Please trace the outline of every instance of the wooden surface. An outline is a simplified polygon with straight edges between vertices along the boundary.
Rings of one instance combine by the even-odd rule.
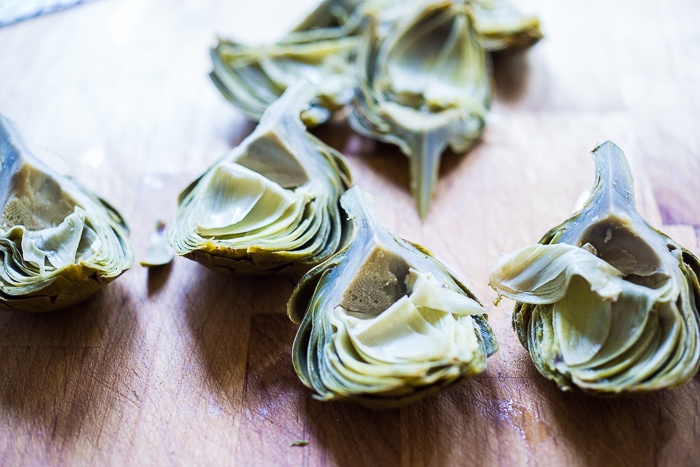
[[[598,399],[560,392],[537,373],[509,326],[512,301],[493,307],[494,292],[486,286],[489,270],[501,254],[536,241],[545,231],[568,216],[581,191],[590,188],[594,175],[589,151],[608,138],[621,146],[633,163],[640,206],[651,222],[697,253],[700,218],[700,4],[694,0],[655,2],[644,0],[539,0],[531,2],[541,18],[546,39],[528,52],[495,59],[496,94],[484,139],[470,154],[446,156],[430,214],[421,225],[409,193],[407,160],[394,148],[353,135],[341,120],[317,131],[317,135],[347,154],[356,181],[376,198],[376,210],[389,227],[407,239],[424,244],[465,279],[490,310],[490,320],[501,345],[484,375],[404,409],[376,412],[353,405],[318,403],[296,377],[290,363],[290,347],[296,328],[286,317],[285,304],[293,285],[291,278],[241,279],[218,275],[180,257],[169,267],[152,271],[136,266],[95,297],[71,309],[44,315],[0,314],[0,464],[103,465],[634,465],[696,465],[700,454],[700,378],[677,390],[633,397]],[[219,35],[241,39],[274,33],[293,18],[285,1],[231,1],[102,0],[0,29],[0,111],[13,120],[37,153],[53,160],[120,208],[129,222],[137,254],[142,257],[156,219],[171,217],[179,190],[251,131],[252,125],[220,96],[208,79],[208,49]],[[289,446],[302,438],[308,446]]]

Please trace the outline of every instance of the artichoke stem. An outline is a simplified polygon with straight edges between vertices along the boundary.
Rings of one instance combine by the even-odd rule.
[[[594,198],[594,193],[598,193],[596,202],[609,207],[609,212],[632,211],[636,212],[633,183],[633,179],[628,162],[620,148],[610,141],[606,141],[593,151],[593,156],[597,173],[597,180],[590,199]]]
[[[412,193],[416,202],[421,221],[425,220],[431,201],[434,186],[438,177],[441,156],[447,145],[445,128],[440,127],[416,134],[413,143],[410,147],[410,184]]]

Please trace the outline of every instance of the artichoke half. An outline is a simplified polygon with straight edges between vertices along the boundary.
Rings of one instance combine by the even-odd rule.
[[[486,311],[471,292],[443,265],[421,247],[401,239],[384,228],[370,209],[367,198],[358,186],[354,186],[341,197],[341,203],[354,225],[354,236],[343,250],[306,274],[296,287],[287,306],[291,320],[301,324],[293,343],[293,365],[302,382],[315,390],[318,398],[324,400],[348,399],[373,407],[392,407],[412,402],[483,371],[487,357],[497,350],[497,343],[485,316]]]
[[[350,173],[343,156],[306,131],[298,116],[313,97],[315,90],[309,83],[299,82],[290,87],[265,113],[253,133],[181,193],[175,217],[166,230],[166,235],[176,253],[223,272],[275,272],[293,267],[304,272],[336,252],[341,242],[342,222],[337,201],[350,183]]]
[[[124,220],[114,208],[70,178],[58,174],[42,164],[29,153],[16,130],[5,117],[0,116],[0,205],[2,209],[0,220],[0,309],[42,312],[69,306],[85,299],[119,276],[134,263],[134,255]]]
[[[354,81],[352,73],[351,58],[357,44],[357,37],[347,28],[337,25],[316,29],[294,31],[276,44],[252,47],[229,40],[220,39],[217,46],[211,52],[213,67],[210,77],[222,94],[252,120],[258,121],[264,112],[289,86],[300,80],[307,80],[316,84],[316,94],[302,114],[302,121],[310,127],[326,122],[333,112],[347,104],[352,99]],[[309,24],[302,23],[299,28],[311,27],[318,22],[325,25],[327,21],[322,13],[331,14],[320,9],[316,15],[307,19]]]
[[[482,133],[491,94],[489,65],[474,28],[468,6],[449,2],[441,2],[427,5],[416,15],[395,25],[382,24],[378,21],[370,21],[363,33],[357,56],[358,82],[355,101],[349,122],[354,130],[366,136],[397,145],[410,159],[411,190],[416,200],[420,217],[424,218],[427,213],[438,171],[441,155],[448,146],[455,152],[465,152]]]
[[[526,247],[504,257],[491,273],[490,284],[499,294],[517,301],[513,316],[513,325],[523,346],[528,349],[539,371],[565,390],[575,389],[591,393],[610,394],[649,391],[679,386],[692,378],[700,363],[698,315],[700,264],[695,256],[672,239],[651,227],[637,211],[633,195],[632,176],[622,151],[612,143],[606,142],[594,150],[597,178],[589,199],[581,211],[547,233],[538,244]]]

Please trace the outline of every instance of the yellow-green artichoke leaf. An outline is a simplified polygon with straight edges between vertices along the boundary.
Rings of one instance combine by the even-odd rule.
[[[539,20],[536,16],[522,13],[510,0],[487,0],[485,1],[475,1],[471,3],[476,28],[485,49],[492,52],[516,50],[530,47],[543,38]]]
[[[537,245],[527,246],[502,258],[492,272],[489,283],[500,294],[516,301],[513,324],[522,344],[529,350],[539,371],[564,389],[575,389],[595,394],[612,394],[648,391],[679,386],[693,377],[700,365],[698,298],[700,294],[698,275],[700,268],[696,257],[676,242],[650,226],[637,211],[634,200],[632,176],[622,150],[608,141],[593,151],[596,167],[596,181],[588,200],[581,210],[546,234]]]
[[[343,195],[340,202],[354,225],[353,236],[344,249],[306,274],[296,287],[288,304],[289,317],[300,325],[293,346],[293,362],[299,378],[323,400],[350,400],[374,407],[392,407],[412,402],[479,373],[485,369],[487,357],[497,350],[497,343],[485,317],[486,311],[473,294],[441,263],[421,248],[396,236],[381,225],[369,205],[369,200],[359,187],[354,186]]]
[[[175,256],[175,252],[165,236],[166,225],[163,221],[158,221],[154,232],[152,232],[149,238],[149,246],[145,257],[140,262],[141,265],[145,267],[157,267],[166,265],[171,263]]]
[[[456,152],[465,152],[482,133],[491,97],[490,65],[476,33],[468,5],[449,2],[425,4],[413,15],[395,22],[382,22],[380,18],[367,22],[358,49],[356,63],[358,77],[356,95],[349,122],[353,129],[363,135],[396,145],[409,157],[411,186],[421,219],[427,214],[438,173],[441,155],[448,147]]]
[[[254,132],[223,158],[219,160],[181,194],[177,213],[165,232],[176,253],[223,272],[250,272],[305,271],[331,256],[341,245],[343,226],[338,199],[350,183],[350,173],[342,155],[307,132],[299,117],[301,111],[314,96],[314,85],[301,81],[290,87],[266,112]]]
[[[133,264],[134,254],[128,235],[128,229],[121,216],[114,208],[72,179],[54,172],[34,157],[25,146],[16,130],[5,117],[0,116],[0,204],[2,208],[0,219],[0,309],[44,312],[74,304],[88,297],[119,276]]]
[[[350,58],[357,44],[357,36],[347,35],[343,29],[336,29],[323,36],[316,31],[295,33],[277,44],[258,46],[248,46],[221,38],[218,44],[211,52],[213,67],[210,77],[222,94],[252,120],[259,121],[265,111],[288,87],[301,80],[310,81],[316,85],[316,93],[302,111],[302,120],[309,127],[323,123],[330,118],[331,113],[347,104],[353,96],[353,78]]]

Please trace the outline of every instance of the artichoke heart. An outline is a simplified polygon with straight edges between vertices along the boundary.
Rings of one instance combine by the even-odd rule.
[[[446,2],[428,4],[420,9],[419,13],[396,23],[369,21],[363,33],[357,55],[358,82],[355,101],[348,121],[354,130],[366,136],[397,145],[410,159],[411,190],[416,201],[421,219],[427,214],[434,185],[437,179],[441,155],[448,146],[455,152],[465,152],[482,133],[491,94],[489,64],[474,27],[468,5]]]
[[[265,110],[290,86],[300,80],[307,80],[316,84],[316,94],[302,113],[302,120],[309,127],[316,126],[328,120],[333,112],[348,103],[353,95],[353,77],[350,57],[357,45],[357,37],[341,26],[293,32],[277,43],[263,46],[249,46],[222,38],[211,52],[213,67],[210,77],[222,94],[252,120],[259,121]]]
[[[490,277],[490,284],[500,294],[517,301],[512,323],[523,346],[528,349],[538,370],[564,390],[572,389],[595,394],[613,394],[649,391],[676,387],[690,380],[697,371],[700,364],[698,313],[700,263],[692,253],[667,236],[651,227],[637,211],[633,195],[632,176],[623,152],[610,141],[594,149],[597,178],[589,199],[581,210],[546,234],[537,245],[528,246],[504,257],[496,266]]]
[[[316,392],[318,398],[324,400],[351,400],[373,407],[393,407],[412,402],[485,370],[487,357],[497,350],[497,343],[485,315],[486,311],[471,292],[443,265],[422,248],[399,238],[384,228],[370,209],[367,198],[358,186],[354,186],[341,197],[341,203],[354,225],[353,237],[343,250],[307,273],[296,287],[287,306],[291,320],[301,324],[293,343],[293,364],[302,382]]]
[[[59,175],[34,158],[26,148],[11,123],[0,115],[0,203],[2,210],[0,221],[0,309],[39,312],[49,311],[74,304],[88,297],[116,278],[133,264],[134,254],[128,235],[128,230],[121,216],[115,209],[70,178]]]
[[[342,155],[307,132],[299,118],[300,112],[313,97],[314,87],[307,82],[299,82],[289,88],[275,104],[268,109],[254,132],[228,154],[212,166],[180,195],[179,206],[174,218],[166,230],[166,236],[176,253],[223,272],[275,272],[288,269],[297,269],[304,272],[336,252],[340,245],[342,229],[338,200],[350,183],[350,173]]]

